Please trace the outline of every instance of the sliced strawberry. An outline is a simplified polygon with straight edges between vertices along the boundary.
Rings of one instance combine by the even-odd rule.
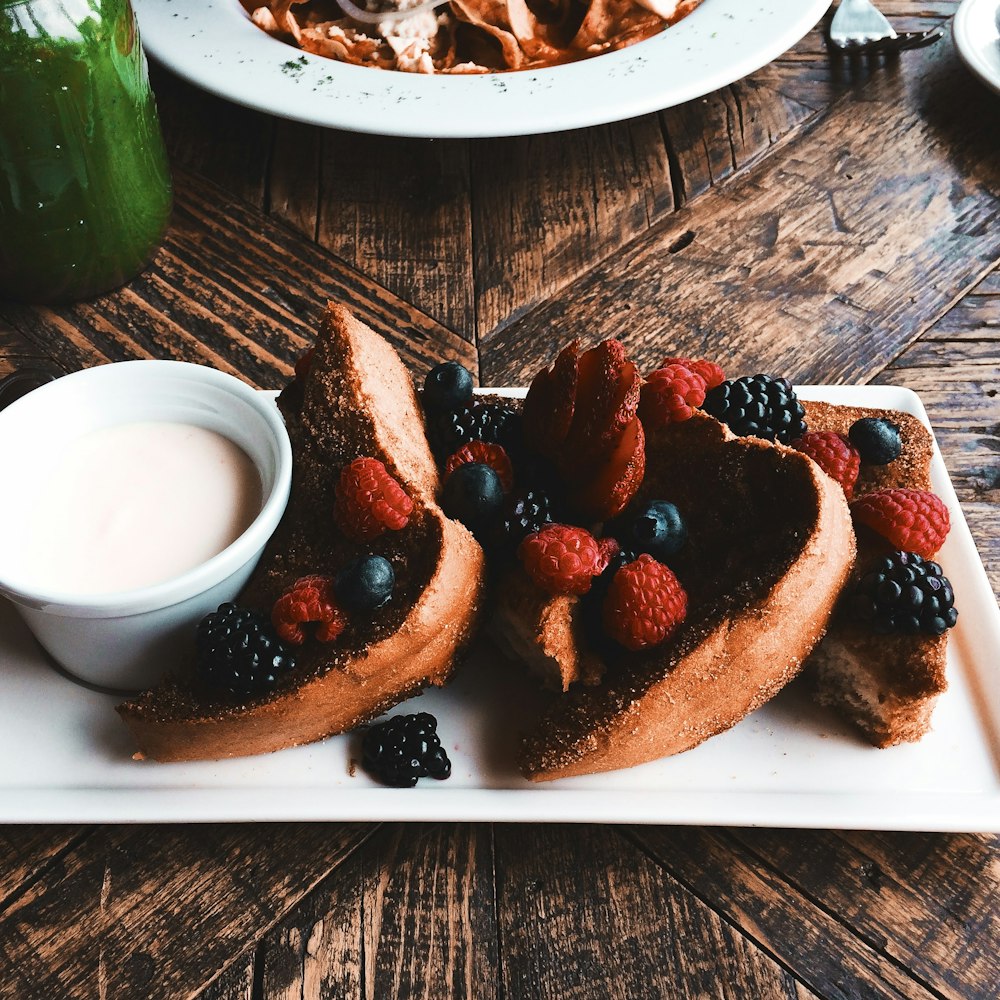
[[[625,428],[635,415],[639,400],[640,382],[636,366],[627,359],[624,346],[618,341],[608,340],[585,352],[580,358],[576,400],[573,421],[566,439],[562,460],[566,465],[597,467],[616,449]]]
[[[526,439],[542,454],[553,455],[559,450],[569,431],[573,420],[578,379],[579,342],[575,339],[562,350],[551,369],[541,371],[534,378],[524,402],[523,411],[523,424]]]
[[[637,416],[633,418],[622,434],[617,447],[607,461],[583,483],[573,484],[571,491],[580,514],[585,518],[603,521],[615,516],[623,510],[641,485],[645,469],[645,455],[643,426]]]

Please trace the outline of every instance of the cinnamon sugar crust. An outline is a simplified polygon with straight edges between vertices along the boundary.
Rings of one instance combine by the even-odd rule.
[[[357,554],[382,554],[392,563],[396,579],[392,601],[366,618],[355,616],[334,645],[310,641],[296,651],[297,668],[269,695],[238,706],[207,701],[194,683],[190,664],[158,688],[118,707],[144,754],[159,760],[209,759],[266,752],[318,739],[359,726],[429,684],[443,684],[473,632],[482,600],[484,565],[482,550],[463,526],[445,517],[437,505],[438,474],[424,435],[422,414],[409,376],[392,347],[343,309],[331,304],[324,319],[309,375],[279,397],[295,458],[289,507],[238,603],[269,613],[274,602],[298,577],[316,573],[333,574]],[[409,525],[359,546],[337,530],[332,514],[334,490],[342,466],[363,454],[381,459],[415,502]]]
[[[875,635],[853,619],[846,607],[850,592],[880,557],[892,551],[892,546],[870,529],[858,527],[858,556],[855,568],[832,619],[828,633],[808,661],[806,673],[816,699],[853,723],[874,746],[884,747],[918,740],[929,731],[934,704],[946,687],[947,635]],[[838,406],[825,403],[804,403],[809,428],[845,434],[856,420],[867,417],[888,418],[900,427],[902,450],[898,459],[884,466],[862,465],[854,497],[876,490],[896,488],[931,489],[930,468],[933,449],[932,437],[922,422],[910,414],[882,409]]]
[[[689,421],[665,427],[647,441],[647,474],[634,504],[666,498],[678,506],[688,526],[689,542],[672,566],[689,594],[689,616],[668,644],[610,666],[600,686],[573,690],[553,702],[535,732],[524,740],[519,762],[524,775],[536,781],[626,767],[686,750],[730,727],[771,698],[799,672],[806,657],[819,640],[854,558],[854,536],[842,491],[806,457],[790,449],[749,438],[737,438],[715,420],[699,412]]]

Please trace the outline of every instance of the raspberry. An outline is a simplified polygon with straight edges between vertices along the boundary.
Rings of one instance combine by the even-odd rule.
[[[706,380],[698,373],[681,364],[671,364],[652,373],[642,387],[638,412],[646,431],[653,431],[670,423],[679,422],[689,419],[695,410],[704,403],[707,387]]]
[[[937,552],[946,539],[950,526],[949,512],[942,500],[932,493],[906,488],[875,491],[863,496],[852,504],[851,508],[854,518],[885,537],[895,548],[929,558]]]
[[[679,364],[702,376],[708,389],[714,388],[722,383],[725,379],[722,368],[716,363],[703,359],[677,358],[666,358],[661,364],[661,368],[674,364]]]
[[[448,458],[444,470],[445,480],[460,465],[471,463],[480,463],[488,465],[497,473],[505,494],[513,488],[513,467],[505,449],[499,444],[473,440],[461,447]]]
[[[389,530],[399,530],[406,526],[413,509],[413,502],[398,483],[388,472],[383,463],[373,458],[362,457],[354,460],[342,470],[335,492],[334,515],[338,525],[348,536],[357,541],[369,541]]]
[[[304,623],[316,625],[311,634],[319,641],[325,643],[334,641],[346,627],[347,619],[343,611],[337,606],[334,595],[332,578],[320,575],[301,577],[276,601],[272,609],[271,621],[280,638],[293,645],[302,645],[307,637],[307,632],[303,627]]]
[[[647,554],[642,554],[636,560],[621,568],[615,573],[603,605],[603,622],[606,633],[627,649],[635,651],[657,645],[667,639],[684,620],[687,610],[687,595],[677,578],[670,569]]]
[[[791,443],[791,447],[807,455],[817,463],[824,472],[840,484],[847,499],[852,499],[855,485],[860,469],[860,454],[847,437],[834,432],[821,431],[807,433]]]
[[[592,580],[600,571],[602,557],[597,541],[586,529],[550,523],[536,533],[527,536],[518,547],[518,554],[529,575],[536,584],[551,595],[585,594],[590,588]]]

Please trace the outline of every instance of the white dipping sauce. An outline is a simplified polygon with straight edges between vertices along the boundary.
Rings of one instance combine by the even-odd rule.
[[[218,554],[244,532],[262,509],[261,477],[247,454],[227,437],[198,426],[172,422],[132,422],[90,432],[74,440],[56,460],[51,476],[43,480],[28,512],[23,536],[25,568],[45,589],[92,595],[133,589],[159,583],[189,571]]]

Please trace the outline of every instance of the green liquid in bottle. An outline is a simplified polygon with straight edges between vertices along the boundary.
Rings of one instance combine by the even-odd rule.
[[[149,262],[167,227],[171,203],[169,171],[146,65],[129,0],[0,0],[0,297],[39,302],[73,301],[123,285]]]

